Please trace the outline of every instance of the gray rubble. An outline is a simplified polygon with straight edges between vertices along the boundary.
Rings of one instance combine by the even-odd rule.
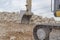
[[[50,23],[55,24],[56,22],[54,18],[53,17],[51,18],[46,18],[48,17],[43,18],[42,16],[33,15],[30,21],[30,24],[39,24],[46,23]]]

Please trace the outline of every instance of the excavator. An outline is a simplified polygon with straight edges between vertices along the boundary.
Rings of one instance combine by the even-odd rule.
[[[33,24],[36,25],[33,30],[33,35],[35,40],[49,40],[49,35],[53,28],[54,29],[59,29],[60,27],[60,25],[58,24],[54,24],[50,23],[52,24],[46,23],[42,24]],[[26,6],[25,4],[26,8],[26,11],[23,15],[21,19],[21,23],[23,24],[27,24],[27,26],[30,22],[31,17],[34,15],[32,11],[31,12],[32,0],[26,0]],[[54,12],[53,12],[55,17],[60,17],[60,0],[54,0]]]

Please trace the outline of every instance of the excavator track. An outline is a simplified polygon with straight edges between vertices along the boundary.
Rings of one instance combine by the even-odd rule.
[[[52,29],[56,28],[54,29],[60,29],[60,25],[58,24],[39,24],[41,25],[37,25],[33,30],[33,35],[35,40],[49,40],[49,35],[52,30]]]

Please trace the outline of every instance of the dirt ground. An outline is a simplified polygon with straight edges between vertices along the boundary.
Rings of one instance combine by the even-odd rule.
[[[33,27],[34,29],[35,25],[28,24],[30,25],[26,24],[22,24],[20,23],[21,21],[20,14],[15,13],[13,12],[14,13],[4,12],[0,12],[0,40],[34,40],[33,35]],[[55,23],[55,20],[52,18],[48,19],[50,18],[44,18],[37,16],[33,16],[31,22],[31,23],[35,24],[33,23],[46,23],[44,22],[48,23],[52,23],[50,22],[54,23]],[[47,21],[46,22],[46,20],[47,20]],[[51,20],[52,21],[50,21],[50,20]],[[52,36],[52,33],[51,34]]]
[[[50,32],[49,40],[60,40],[60,28],[59,30],[53,29],[51,33]]]
[[[4,12],[0,12],[0,40],[34,40],[33,35],[33,25],[24,24],[20,24],[20,14],[15,13],[13,12],[14,13]]]
[[[3,22],[0,23],[0,40],[34,40],[33,35],[33,25],[21,24],[16,23],[12,22],[6,22],[5,20],[5,23]]]

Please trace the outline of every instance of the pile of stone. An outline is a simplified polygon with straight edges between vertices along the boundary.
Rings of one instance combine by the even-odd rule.
[[[42,16],[33,15],[30,21],[30,24],[36,24],[47,23],[54,23],[52,24],[56,23],[55,19],[53,17],[51,18],[46,18],[48,17],[43,18]]]
[[[21,22],[20,18],[21,20],[20,15],[19,13],[11,12],[0,12],[0,22],[5,22],[3,21],[11,22],[20,23]],[[30,24],[33,24],[40,23],[38,24],[43,23],[55,23],[56,22],[53,17],[51,18],[46,18],[48,17],[43,18],[42,16],[33,15],[30,21]]]
[[[20,22],[20,14],[18,14],[14,12],[0,12],[0,22],[5,22],[3,21],[12,22]]]

